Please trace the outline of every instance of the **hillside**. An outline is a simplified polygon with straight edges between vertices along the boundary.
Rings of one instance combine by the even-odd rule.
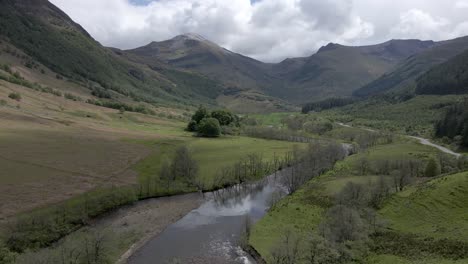
[[[297,110],[295,107],[283,100],[267,95],[263,91],[268,87],[277,85],[278,80],[269,73],[270,65],[227,50],[208,40],[196,34],[188,33],[189,34],[180,35],[168,40],[160,42],[153,42],[145,46],[131,50],[123,51],[124,55],[130,60],[139,63],[147,65],[151,68],[158,67],[162,62],[175,68],[194,73],[200,74],[223,85],[223,92],[214,95],[218,95],[217,102],[221,105],[240,113],[287,111],[292,111]]]
[[[364,97],[378,94],[390,91],[414,91],[417,78],[438,64],[442,63],[468,49],[468,37],[457,38],[457,39],[440,42],[437,43],[431,48],[409,57],[395,67],[395,69],[386,73],[382,76],[359,89],[354,94],[355,96]]]
[[[291,59],[274,66],[274,71],[285,80],[283,89],[269,90],[273,95],[290,100],[297,103],[302,103],[312,101],[317,101],[328,97],[339,96],[351,96],[353,92],[367,83],[377,78],[392,68],[399,62],[407,57],[431,47],[434,43],[430,41],[408,40],[392,40],[381,44],[368,46],[356,47],[344,46],[336,44],[329,44],[321,49],[315,54],[307,58]]]
[[[185,34],[166,41],[158,42],[153,42],[145,46],[127,52],[136,56],[136,61],[149,64],[155,61],[163,61],[172,66],[197,72],[223,83],[230,91],[235,90],[235,94],[244,94],[244,92],[253,90],[294,103],[301,103],[323,99],[324,97],[343,96],[350,96],[354,90],[377,78],[402,60],[409,56],[422,51],[435,44],[430,41],[408,40],[393,40],[377,45],[357,47],[349,47],[336,44],[330,44],[322,48],[315,54],[309,57],[288,59],[276,64],[263,63],[230,51],[196,34]]]
[[[416,94],[435,94],[439,95],[452,94],[464,94],[468,93],[468,51],[463,52],[463,53],[452,58],[446,62],[439,65],[433,68],[419,78],[417,81]]]
[[[201,73],[211,78],[222,82],[227,87],[231,87],[241,89],[262,89],[273,83],[274,78],[267,74],[269,65],[227,50],[208,40],[198,35],[189,33],[183,35],[177,36],[172,39],[160,42],[153,42],[147,45],[127,52],[138,55],[141,61],[146,62],[151,62],[155,60],[161,60],[175,67],[193,70]]]
[[[135,100],[153,103],[198,102],[214,103],[214,99],[221,89],[217,83],[204,77],[191,73],[173,69],[164,66],[154,69],[120,58],[111,50],[102,46],[89,35],[82,27],[75,23],[63,12],[46,0],[35,1],[29,0],[1,0],[0,5],[0,37],[12,46],[24,51],[29,57],[24,63],[29,64],[40,63],[59,75],[90,89],[100,88],[112,91]]]

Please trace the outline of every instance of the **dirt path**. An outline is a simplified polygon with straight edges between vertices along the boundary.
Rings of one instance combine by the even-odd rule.
[[[447,148],[437,144],[433,143],[429,140],[421,137],[412,136],[404,135],[405,137],[418,140],[421,144],[429,146],[436,148],[441,151],[447,154],[452,155],[458,158],[462,156],[462,154],[458,153],[455,152]],[[350,125],[338,122],[337,124],[340,126],[351,128],[353,127]],[[360,128],[366,131],[372,132],[376,132],[376,130],[365,128]]]
[[[421,144],[433,147],[438,149],[443,152],[454,156],[458,158],[462,156],[462,154],[457,153],[445,147],[435,144],[431,142],[427,139],[419,137],[411,136],[407,136],[407,137],[415,139],[417,139]]]

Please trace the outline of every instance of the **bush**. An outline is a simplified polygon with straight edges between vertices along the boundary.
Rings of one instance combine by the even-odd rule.
[[[211,117],[216,118],[219,122],[221,126],[227,126],[236,121],[236,119],[235,115],[228,111],[224,110],[216,110],[211,113]]]
[[[81,97],[77,96],[74,95],[69,93],[65,93],[64,97],[67,99],[75,101],[82,101]]]
[[[209,117],[208,111],[204,107],[200,106],[199,108],[192,117],[192,121],[193,119],[196,123],[200,123],[202,119]]]
[[[200,121],[198,128],[198,133],[200,136],[209,137],[219,137],[221,133],[221,128],[218,120],[214,118],[205,118]]]
[[[107,90],[100,88],[95,87],[91,94],[96,97],[101,98],[110,99],[112,98],[111,93]]]
[[[187,127],[187,131],[192,132],[196,132],[198,127],[198,125],[196,121],[192,120],[188,123]]]
[[[18,101],[21,101],[22,98],[20,94],[15,92],[14,93],[10,93],[8,97],[11,99]]]
[[[437,176],[441,174],[441,170],[439,162],[436,159],[432,158],[431,158],[428,163],[425,170],[425,176],[428,177],[433,177]]]
[[[16,253],[11,252],[6,248],[0,245],[0,263],[13,263],[15,258]]]

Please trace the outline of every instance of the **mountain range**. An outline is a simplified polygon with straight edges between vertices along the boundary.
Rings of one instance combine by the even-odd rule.
[[[125,98],[160,105],[195,105],[199,104],[220,105],[241,112],[278,111],[292,110],[305,103],[338,97],[367,97],[392,92],[427,93],[434,90],[438,93],[453,92],[444,86],[455,82],[462,86],[466,83],[466,77],[460,77],[460,73],[437,84],[437,88],[425,88],[435,76],[445,75],[446,63],[457,69],[466,63],[464,51],[468,49],[468,37],[439,42],[415,40],[391,40],[381,44],[365,46],[347,46],[331,43],[321,48],[312,56],[300,58],[290,58],[278,63],[265,63],[228,50],[199,35],[191,33],[177,36],[163,42],[152,42],[145,46],[129,50],[123,50],[105,47],[95,40],[79,25],[58,8],[46,0],[0,0],[0,40],[23,52],[55,73],[92,91],[96,89],[103,89],[115,94],[114,98]],[[459,88],[456,93],[467,90]]]

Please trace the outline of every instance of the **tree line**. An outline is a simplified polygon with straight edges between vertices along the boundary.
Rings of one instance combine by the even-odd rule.
[[[434,94],[438,95],[455,94],[466,94],[468,91],[468,51],[466,51],[461,54],[433,68],[420,77],[417,81],[416,94]]]
[[[302,113],[306,114],[310,112],[319,112],[321,111],[344,106],[355,103],[357,100],[353,98],[329,98],[324,100],[316,102],[313,102],[305,104],[302,108]]]
[[[435,133],[436,137],[443,138],[447,138],[454,141],[458,144],[463,147],[468,147],[468,99],[466,99],[462,102],[454,105],[448,108],[445,114],[442,119],[435,123]]]

